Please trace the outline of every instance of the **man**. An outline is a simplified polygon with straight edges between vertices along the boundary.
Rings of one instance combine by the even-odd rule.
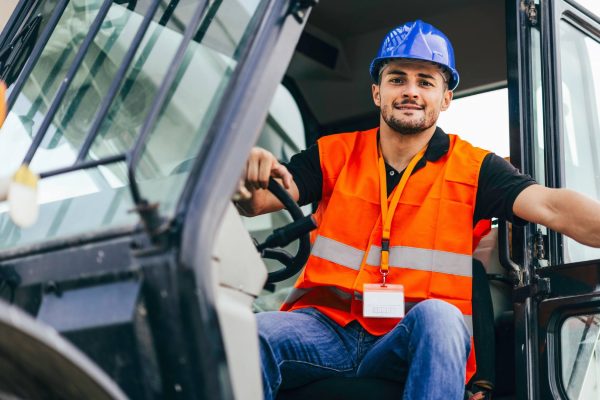
[[[478,221],[496,217],[522,224],[522,219],[548,226],[587,245],[600,246],[600,204],[569,190],[543,188],[496,155],[474,147],[454,135],[448,135],[435,125],[440,112],[448,108],[459,80],[451,44],[442,32],[420,20],[399,26],[387,35],[370,67],[373,102],[380,110],[379,128],[322,137],[315,145],[293,157],[287,168],[264,149],[253,149],[247,164],[245,186],[252,195],[236,204],[246,216],[281,210],[281,204],[265,189],[270,176],[279,177],[294,199],[302,204],[320,201],[315,216],[319,225],[307,265],[282,309],[288,311],[257,314],[260,340],[265,398],[273,399],[281,387],[293,387],[330,376],[376,377],[404,381],[404,399],[463,399],[465,382],[474,374],[470,337],[471,297],[471,259],[475,237],[472,229]]]

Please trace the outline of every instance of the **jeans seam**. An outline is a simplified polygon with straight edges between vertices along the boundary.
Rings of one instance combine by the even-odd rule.
[[[357,351],[356,364],[356,368],[361,363],[358,361],[362,359],[363,347],[364,331],[361,329],[358,336]]]
[[[414,346],[412,346],[411,342],[410,337],[412,334],[412,330],[409,329],[406,325],[402,324],[398,327],[400,329],[404,329],[409,337],[407,341],[408,356],[409,356],[412,361],[412,357],[415,351]]]
[[[345,372],[352,371],[353,367],[348,368],[344,369],[338,369],[321,365],[306,361],[294,360],[284,360],[278,363],[278,368],[281,369],[281,366],[286,363],[296,363],[308,365],[314,367],[326,369],[335,372]]]

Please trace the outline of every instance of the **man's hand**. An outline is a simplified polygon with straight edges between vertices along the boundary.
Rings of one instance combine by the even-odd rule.
[[[235,204],[242,215],[249,216],[253,216],[282,209],[283,205],[270,192],[266,191],[270,177],[274,177],[283,184],[295,201],[298,201],[299,196],[298,189],[293,180],[292,176],[289,172],[286,167],[279,163],[273,154],[266,150],[261,148],[255,147],[251,151],[237,191],[234,197]]]
[[[600,202],[568,189],[553,189],[538,185],[531,185],[522,191],[517,197],[513,205],[514,214],[528,221],[544,225],[553,230],[564,234],[585,245],[596,247],[600,247]]]
[[[264,149],[255,146],[251,151],[246,165],[245,176],[245,186],[251,191],[261,189],[266,189],[270,177],[280,178],[283,182],[284,188],[290,189],[292,182],[292,176],[289,172],[286,167],[279,163],[273,154]]]
[[[249,200],[252,198],[252,194],[246,187],[244,181],[244,179],[240,179],[236,193],[232,196],[232,200],[236,203]]]

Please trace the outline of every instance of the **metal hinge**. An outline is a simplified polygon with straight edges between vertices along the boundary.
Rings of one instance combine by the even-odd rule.
[[[528,298],[533,298],[539,301],[549,296],[551,292],[550,278],[542,278],[537,275],[534,276],[534,281],[532,284],[519,287],[513,290],[513,302],[518,303],[522,303]]]
[[[544,235],[540,229],[538,229],[533,238],[533,249],[532,253],[534,258],[538,260],[548,260],[546,251],[548,239],[547,235]]]
[[[287,13],[292,16],[298,23],[302,23],[306,15],[307,10],[311,7],[314,7],[318,2],[318,0],[295,0],[291,2],[290,7]]]
[[[531,0],[525,3],[525,11],[530,25],[533,26],[537,26],[539,21],[539,7],[535,3],[533,0]]]

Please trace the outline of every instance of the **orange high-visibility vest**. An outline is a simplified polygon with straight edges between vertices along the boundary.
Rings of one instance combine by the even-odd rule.
[[[0,127],[2,126],[7,114],[6,93],[6,86],[4,82],[0,80]]]
[[[380,264],[382,228],[379,182],[377,129],[322,137],[318,143],[323,180],[322,198],[315,215],[318,225],[309,259],[293,290],[284,303],[282,310],[314,307],[343,326],[356,319],[371,334],[382,335],[390,331],[400,320],[389,318],[363,318],[362,313],[362,293],[364,283],[381,283]],[[415,171],[410,178],[401,196],[393,217],[389,249],[389,273],[387,282],[403,284],[407,307],[424,299],[440,299],[456,306],[464,314],[466,325],[472,330],[472,316],[471,297],[472,287],[473,219],[480,167],[488,152],[472,146],[455,135],[450,135],[449,151],[439,159]],[[474,352],[472,351],[467,364],[467,382],[475,371]]]

